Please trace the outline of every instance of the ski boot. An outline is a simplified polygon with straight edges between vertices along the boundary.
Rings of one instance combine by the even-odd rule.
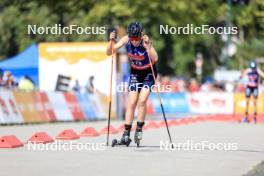
[[[255,124],[257,124],[257,112],[255,112],[254,115],[254,119],[253,119]]]
[[[244,124],[245,123],[249,123],[249,120],[247,116],[243,119]]]
[[[116,146],[117,145],[126,145],[128,147],[130,145],[131,141],[130,136],[130,132],[126,130],[125,130],[123,134],[121,139],[120,140],[114,139],[113,139],[112,143],[112,147]]]

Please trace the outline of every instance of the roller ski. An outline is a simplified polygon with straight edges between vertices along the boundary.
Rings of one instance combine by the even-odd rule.
[[[128,147],[130,144],[132,140],[130,138],[130,132],[131,126],[127,127],[125,125],[125,128],[129,128],[125,130],[123,134],[121,139],[119,139],[121,140],[113,139],[112,143],[112,147],[113,147],[117,145],[124,145]]]
[[[253,120],[256,125],[257,123],[257,111],[256,113],[255,111]]]
[[[135,133],[134,140],[137,145],[137,147],[140,147],[140,142],[142,139],[142,129],[140,130],[141,129],[137,129]]]
[[[140,147],[140,141],[142,140],[142,136],[143,134],[142,130],[144,123],[145,122],[137,122],[137,126],[134,137],[134,141],[137,145],[137,147]]]
[[[112,143],[112,147],[116,146],[117,145],[124,145],[128,147],[130,145],[131,141],[131,139],[127,136],[126,135],[123,139],[123,136],[120,140],[114,139],[113,139]]]
[[[243,119],[243,121],[241,122],[248,123],[250,122],[247,116]]]
[[[245,113],[245,116],[242,120],[243,123],[249,123],[250,122],[248,116],[249,116],[248,111],[248,109]],[[248,108],[248,105],[247,106]]]

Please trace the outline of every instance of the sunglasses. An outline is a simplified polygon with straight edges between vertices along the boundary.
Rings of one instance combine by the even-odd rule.
[[[132,41],[138,41],[142,39],[139,37],[130,37],[128,38]]]

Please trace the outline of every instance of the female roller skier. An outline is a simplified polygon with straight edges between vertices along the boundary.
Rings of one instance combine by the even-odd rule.
[[[258,86],[260,78],[260,76],[264,78],[264,74],[257,66],[257,64],[254,60],[250,62],[249,65],[248,69],[245,70],[243,74],[247,76],[247,82],[245,91],[246,101],[246,108],[244,122],[249,122],[248,115],[249,103],[251,95],[255,96],[254,97],[254,122],[257,123],[257,117],[256,119],[257,113],[257,108],[258,90]]]
[[[114,53],[121,47],[125,46],[130,63],[131,68],[130,75],[128,91],[129,91],[128,98],[128,103],[126,108],[125,119],[125,129],[121,139],[118,141],[114,140],[112,145],[118,144],[123,145],[129,145],[131,141],[130,137],[130,133],[134,117],[134,113],[137,105],[138,105],[138,119],[134,139],[138,146],[139,142],[142,138],[142,130],[144,123],[146,112],[146,103],[151,91],[151,88],[155,83],[152,73],[151,66],[149,60],[149,56],[152,63],[155,76],[156,77],[157,73],[155,64],[158,60],[158,56],[148,36],[143,34],[143,29],[140,23],[136,22],[132,22],[127,29],[127,35],[122,38],[115,44],[116,32],[114,31],[110,33],[110,40],[109,45],[107,49],[107,55]]]

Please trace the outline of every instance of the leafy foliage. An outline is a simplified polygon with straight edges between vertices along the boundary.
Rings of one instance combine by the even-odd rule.
[[[220,59],[222,49],[225,44],[219,35],[170,35],[160,34],[159,29],[159,25],[180,26],[185,26],[191,24],[198,26],[205,24],[212,26],[224,26],[227,22],[228,3],[224,0],[194,0],[190,1],[182,0],[154,0],[150,1],[134,0],[103,0],[99,1],[93,0],[74,0],[66,1],[60,0],[56,1],[34,0],[0,0],[0,60],[12,56],[20,52],[32,43],[62,41],[102,41],[108,38],[104,35],[27,35],[27,25],[32,24],[39,26],[52,26],[59,23],[63,26],[68,26],[72,24],[76,24],[80,26],[92,26],[121,27],[125,28],[132,21],[138,21],[142,23],[147,34],[151,36],[155,47],[158,51],[159,55],[159,71],[164,74],[175,74],[179,76],[183,75],[192,76],[194,69],[194,60],[197,53],[199,52],[203,54],[205,62],[204,63],[205,74],[210,74],[214,68],[224,64]],[[231,58],[228,67],[237,69],[244,64],[240,62],[259,56],[263,56],[264,46],[263,42],[264,30],[264,0],[252,0],[247,3],[235,4],[231,7],[231,23],[239,28],[239,42],[236,43],[237,47],[237,53]]]

